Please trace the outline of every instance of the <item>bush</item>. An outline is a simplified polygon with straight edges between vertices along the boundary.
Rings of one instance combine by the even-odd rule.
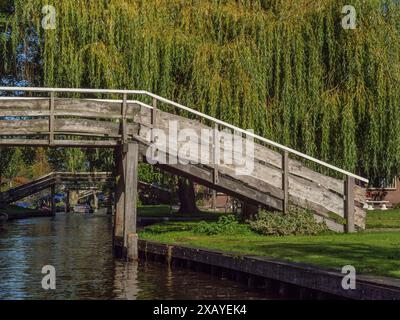
[[[192,230],[196,233],[211,235],[224,234],[231,234],[248,231],[248,226],[239,224],[239,223],[234,215],[229,215],[227,216],[223,216],[219,218],[218,222],[210,223],[204,222],[206,221],[202,221]]]
[[[328,229],[325,223],[318,223],[315,219],[312,213],[306,210],[298,208],[291,208],[287,214],[283,214],[280,212],[268,212],[262,211],[258,213],[256,220],[250,222],[250,227],[254,232],[265,235],[281,236],[294,235],[314,235],[328,231]]]

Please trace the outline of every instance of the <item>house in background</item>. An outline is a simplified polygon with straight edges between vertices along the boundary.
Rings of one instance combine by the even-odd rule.
[[[393,207],[400,204],[400,177],[397,177],[389,181],[385,179],[378,181],[374,181],[372,185],[367,189],[367,200],[374,208],[383,206],[384,205],[388,207]]]

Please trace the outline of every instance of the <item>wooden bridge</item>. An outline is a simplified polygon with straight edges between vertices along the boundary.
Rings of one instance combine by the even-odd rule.
[[[103,185],[113,189],[114,183],[114,178],[112,174],[100,172],[92,173],[81,173],[59,172],[54,172],[17,187],[11,189],[5,192],[0,193],[0,203],[5,203],[9,204],[35,194],[41,191],[52,188],[54,194],[54,190],[57,185],[65,186],[69,190],[91,190],[98,189],[100,185]]]
[[[173,159],[177,157],[179,162],[153,163],[164,170],[182,176],[251,204],[281,211],[287,211],[289,204],[306,208],[314,212],[317,219],[326,222],[330,229],[340,232],[349,232],[365,228],[365,213],[364,208],[366,179],[245,130],[199,112],[177,103],[145,91],[121,90],[0,87],[0,91],[13,95],[0,97],[0,146],[97,147],[114,148],[116,159],[116,192],[115,245],[131,257],[136,256],[135,249],[128,249],[136,242],[136,212],[137,164],[139,160],[149,161],[148,153],[162,132],[169,138],[177,125],[179,130],[186,129],[194,130],[202,139],[195,141],[179,141],[175,144],[168,143],[168,148],[158,148],[154,153],[159,158]],[[220,154],[237,153],[233,146],[222,141],[226,129],[239,134],[244,145],[248,138],[254,139],[253,168],[250,174],[237,174],[238,164],[206,160],[220,158]],[[204,151],[204,139],[208,140],[205,153],[201,152],[200,161],[194,161],[188,156],[178,151],[185,145]],[[201,136],[203,131],[212,130],[213,134],[208,139]],[[140,100],[129,100],[133,97]],[[16,96],[23,93],[24,97]]]
[[[51,190],[51,206],[54,215],[55,213],[55,192],[57,186],[62,186],[68,189],[66,202],[67,206],[73,205],[73,201],[77,201],[79,197],[78,191],[87,191],[97,199],[95,193],[100,187],[106,187],[112,190],[114,189],[115,179],[113,174],[104,172],[84,173],[60,172],[54,172],[17,187],[16,187],[0,193],[0,203],[10,204],[32,195],[34,195],[44,190],[49,189]],[[76,193],[75,199],[72,199],[72,190]]]
[[[0,204],[10,204],[25,198],[36,194],[47,189],[51,189],[51,199],[54,200],[55,191],[57,187],[63,187],[67,192],[66,202],[68,207],[74,205],[77,200],[84,199],[93,196],[97,202],[97,197],[96,192],[105,188],[111,190],[115,190],[115,175],[111,172],[81,172],[77,173],[69,172],[53,172],[22,185],[10,189],[4,192],[0,192]],[[171,191],[142,181],[138,181],[138,188],[147,194],[152,193],[159,199],[164,199],[165,203],[169,203],[167,199],[171,198]],[[71,199],[72,193],[74,191],[74,199]]]

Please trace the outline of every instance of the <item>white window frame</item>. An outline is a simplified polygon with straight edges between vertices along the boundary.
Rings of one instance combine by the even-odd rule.
[[[372,187],[374,186],[368,188],[368,190],[374,191],[375,190],[392,191],[396,191],[397,189],[398,176],[394,177],[392,182],[389,187],[387,182],[383,188]]]

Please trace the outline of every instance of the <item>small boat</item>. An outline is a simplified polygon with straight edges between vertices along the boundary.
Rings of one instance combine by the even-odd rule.
[[[83,214],[92,213],[91,207],[89,205],[83,204],[79,204],[74,206],[74,210],[73,210],[74,212]]]
[[[8,219],[8,215],[6,213],[2,212],[0,212],[0,225],[4,224]]]

